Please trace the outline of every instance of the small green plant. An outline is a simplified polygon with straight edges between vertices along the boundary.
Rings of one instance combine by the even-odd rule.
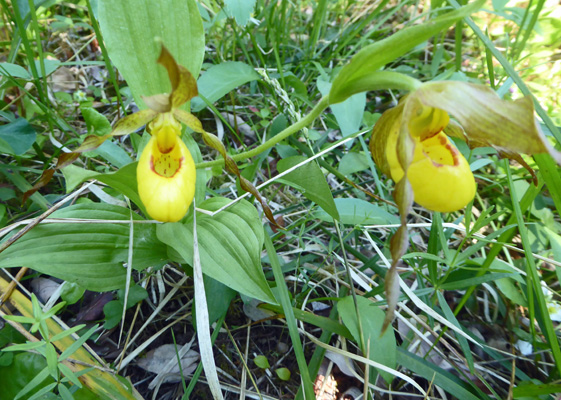
[[[35,295],[31,294],[33,317],[9,315],[3,315],[4,319],[22,324],[30,324],[29,331],[32,335],[39,332],[41,339],[29,341],[25,343],[11,345],[0,350],[4,352],[34,352],[44,357],[47,365],[23,388],[17,393],[15,400],[22,398],[34,391],[33,395],[25,398],[30,400],[37,399],[49,392],[58,393],[63,400],[74,399],[73,394],[83,386],[78,377],[90,370],[84,369],[78,372],[72,371],[72,364],[68,361],[76,350],[92,336],[97,326],[91,328],[61,354],[58,353],[53,343],[76,333],[85,327],[85,325],[78,325],[55,335],[50,334],[46,321],[56,314],[65,306],[65,302],[59,303],[47,311],[43,311]],[[53,382],[46,385],[42,384],[49,376]]]

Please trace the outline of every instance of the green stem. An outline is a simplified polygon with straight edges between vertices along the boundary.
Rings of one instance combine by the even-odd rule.
[[[271,148],[275,145],[312,123],[321,113],[324,110],[329,106],[329,97],[323,97],[317,104],[305,117],[287,128],[275,136],[259,146],[251,150],[237,154],[232,156],[232,159],[237,162],[254,157]],[[199,163],[195,164],[197,169],[211,167],[224,164],[224,160],[222,159],[212,161]]]

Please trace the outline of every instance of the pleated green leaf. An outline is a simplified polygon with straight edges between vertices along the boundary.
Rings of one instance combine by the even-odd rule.
[[[129,233],[130,228],[128,223],[52,223],[38,225],[0,254],[0,267],[16,267],[25,266],[35,270],[70,282],[74,282],[87,289],[95,291],[108,291],[124,287],[126,274],[124,266],[128,259]],[[162,263],[166,258],[166,247],[156,239],[155,224],[135,224],[133,246],[133,267],[138,270]],[[130,211],[126,208],[112,205],[96,203],[86,203],[68,207],[53,213],[52,218],[75,218],[97,220],[113,220],[130,221]],[[133,214],[133,220],[143,220],[140,216]]]
[[[257,210],[248,201],[241,201],[213,216],[201,213],[197,214],[197,229],[199,252],[203,273],[208,276],[245,295],[270,303],[276,303],[264,275],[261,264],[261,251],[264,242],[263,229]],[[185,223],[171,223],[159,225],[157,229],[158,238],[173,249],[177,254],[170,254],[171,258],[175,258],[182,263],[193,264],[193,224],[191,215]],[[224,198],[212,198],[197,206],[210,211],[215,211],[232,201]]]

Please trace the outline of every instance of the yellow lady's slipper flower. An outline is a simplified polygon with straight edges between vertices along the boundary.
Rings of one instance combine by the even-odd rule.
[[[540,130],[535,120],[532,98],[528,96],[515,101],[505,101],[500,99],[495,92],[485,86],[455,81],[424,83],[400,101],[398,106],[384,112],[373,129],[370,149],[377,166],[397,183],[393,195],[399,210],[401,225],[391,239],[390,248],[393,261],[385,279],[388,308],[382,329],[382,333],[392,320],[399,296],[398,262],[408,248],[407,216],[414,200],[427,209],[443,212],[455,211],[462,208],[472,200],[475,194],[475,182],[468,163],[451,142],[443,130],[466,141],[471,148],[486,146],[495,148],[500,155],[517,160],[529,169],[520,154],[549,153],[561,166],[561,153],[553,148]]]
[[[177,108],[198,94],[196,81],[187,69],[177,64],[166,48],[163,46],[158,62],[167,69],[173,92],[143,98],[149,108],[121,119],[114,128],[112,135],[121,135],[133,132],[142,126],[148,124],[151,138],[141,154],[137,167],[138,192],[148,214],[154,219],[164,222],[177,222],[185,216],[194,198],[196,178],[196,170],[192,156],[181,138],[181,121],[198,133],[202,131],[201,123],[194,115]]]
[[[494,92],[485,86],[453,81],[424,84],[404,98],[398,106],[385,112],[374,127],[369,148],[377,165],[396,182],[401,182],[407,170],[407,185],[402,185],[404,191],[411,190],[415,201],[426,209],[442,212],[452,212],[465,207],[474,197],[476,188],[474,178],[469,165],[463,156],[444,133],[444,129],[451,125],[450,116],[455,117],[454,128],[450,132],[464,140],[472,147],[490,146],[496,148],[500,154],[523,162],[519,153],[533,154],[547,152],[560,162],[561,156],[552,147],[539,129],[534,118],[532,100],[528,97],[512,102],[501,100]],[[401,194],[397,204],[403,211],[408,209],[406,195]]]
[[[440,110],[427,108],[422,111],[434,118],[424,121],[409,124],[410,132],[416,131],[412,135],[415,147],[413,159],[407,171],[407,176],[413,190],[415,202],[428,209],[441,212],[450,212],[458,210],[466,206],[473,198],[475,194],[475,181],[469,165],[463,156],[442,131],[449,121],[448,115]],[[389,135],[385,150],[391,176],[394,181],[399,182],[405,174],[398,159],[397,144],[399,130],[395,129]]]
[[[138,192],[148,214],[154,219],[166,222],[175,222],[180,220],[187,212],[194,198],[196,174],[195,164],[191,155],[181,138],[181,126],[170,113],[160,114],[150,123],[152,130],[152,137],[142,153],[137,166]]]

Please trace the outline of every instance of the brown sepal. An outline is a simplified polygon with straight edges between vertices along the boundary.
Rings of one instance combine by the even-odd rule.
[[[162,45],[161,52],[157,62],[166,68],[172,88],[172,92],[169,96],[169,102],[172,108],[176,108],[198,95],[197,83],[192,74],[184,67],[178,64],[174,58],[164,45]]]

